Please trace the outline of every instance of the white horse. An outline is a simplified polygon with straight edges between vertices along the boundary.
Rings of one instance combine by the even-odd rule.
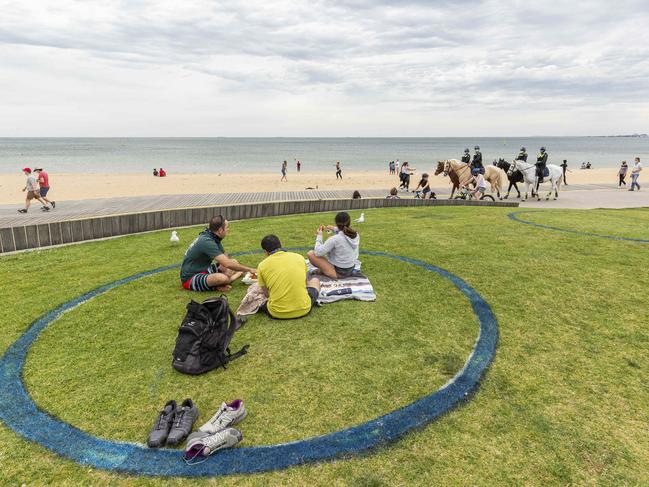
[[[537,185],[536,167],[534,163],[527,162],[520,160],[514,160],[509,171],[511,173],[517,169],[522,173],[525,185],[525,200],[527,199],[530,186],[532,186],[531,197],[537,196],[537,201],[540,201],[540,196],[538,191],[536,191]],[[551,182],[551,191],[546,195],[546,200],[549,200],[551,194],[554,190],[554,200],[556,200],[558,196],[558,188],[562,179],[563,171],[559,166],[551,164],[547,164],[547,168],[549,171],[549,176],[544,178],[544,182]]]

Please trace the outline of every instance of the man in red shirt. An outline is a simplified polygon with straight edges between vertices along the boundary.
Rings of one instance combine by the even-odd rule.
[[[37,179],[39,184],[40,190],[40,194],[44,201],[50,204],[53,210],[55,207],[55,202],[48,199],[46,196],[48,193],[50,188],[49,181],[49,177],[47,173],[41,168],[35,168],[34,170],[37,174]]]

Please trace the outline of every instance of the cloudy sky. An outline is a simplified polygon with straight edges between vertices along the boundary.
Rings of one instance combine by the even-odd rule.
[[[579,135],[649,132],[649,1],[639,0],[556,2],[458,0],[454,1],[240,1],[49,1],[0,2],[0,136],[468,136]]]

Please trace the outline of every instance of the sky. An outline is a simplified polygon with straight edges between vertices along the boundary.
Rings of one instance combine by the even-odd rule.
[[[208,1],[204,0],[114,1],[0,1],[0,137],[61,136],[244,136],[352,136],[480,136],[599,135],[649,132],[649,2],[620,0],[560,2],[444,0],[434,1]]]

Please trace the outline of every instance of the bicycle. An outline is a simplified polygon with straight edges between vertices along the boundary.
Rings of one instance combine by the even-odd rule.
[[[454,197],[454,199],[458,199],[469,200],[476,199],[474,195],[471,192],[468,187],[464,186],[459,190],[459,194]],[[489,194],[484,194],[480,200],[486,200],[495,201],[494,197]]]
[[[425,196],[425,195],[422,190],[418,190],[414,191],[415,195],[414,194],[414,199],[426,199]],[[429,199],[437,199],[436,196],[437,195],[433,192],[432,192],[426,194],[430,194]]]

